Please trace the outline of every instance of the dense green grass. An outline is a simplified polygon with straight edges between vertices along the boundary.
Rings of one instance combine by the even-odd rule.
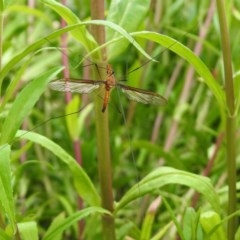
[[[193,239],[232,239],[238,228],[235,217],[239,215],[235,188],[238,156],[237,145],[239,94],[239,43],[239,6],[238,1],[228,1],[225,13],[220,7],[222,2],[217,0],[218,8],[207,1],[191,2],[182,0],[174,1],[127,1],[108,1],[105,7],[106,20],[91,20],[90,11],[96,17],[103,13],[87,1],[83,4],[71,0],[66,7],[52,0],[38,1],[33,9],[21,1],[12,3],[0,0],[0,82],[1,102],[0,111],[1,135],[0,158],[1,162],[0,183],[0,239],[120,239]],[[61,59],[70,61],[67,67],[72,78],[105,79],[106,62],[112,64],[116,78],[129,85],[156,92],[168,99],[166,106],[150,106],[128,101],[116,88],[112,93],[107,112],[101,113],[103,91],[97,89],[93,94],[68,96],[48,89],[49,81],[63,77],[65,64]],[[60,16],[68,23],[66,27],[60,26]],[[224,27],[225,16],[228,22],[229,36]],[[227,35],[230,39],[232,55],[229,55]],[[106,33],[106,40],[101,39],[104,26]],[[60,37],[67,33],[67,41]],[[107,60],[102,54],[105,50]]]

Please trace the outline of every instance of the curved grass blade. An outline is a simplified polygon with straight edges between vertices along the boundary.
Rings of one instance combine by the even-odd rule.
[[[120,35],[124,36],[124,38],[132,44],[145,56],[149,59],[152,59],[133,38],[129,35],[127,31],[119,25],[116,24],[110,21],[100,20],[94,20],[82,22],[72,11],[63,5],[55,1],[51,0],[43,0],[41,1],[50,7],[60,15],[69,25],[72,24],[85,23],[86,25],[89,24],[103,25],[108,27],[111,28],[106,31],[109,32],[114,29],[114,36],[118,36]],[[98,44],[97,43],[91,34],[87,31],[85,27],[81,27],[72,31],[72,35],[86,48],[88,52],[92,51],[91,54],[98,52],[99,49],[97,48]],[[142,6],[143,3],[147,4],[146,0],[144,1],[143,1],[141,5],[138,2],[137,6],[136,4],[127,2],[127,4],[129,10],[129,6],[133,7],[134,5],[135,9],[139,4],[141,9],[147,9]],[[110,55],[113,52],[110,47],[109,52]],[[132,29],[126,29],[131,31],[134,30],[132,26]],[[130,10],[129,12],[128,10],[128,17],[129,17]],[[91,50],[96,49],[96,52]],[[145,15],[143,11],[142,16]],[[96,58],[99,59],[100,55]],[[138,13],[138,16],[140,16],[140,13]],[[136,17],[134,17],[134,18],[136,22]],[[123,50],[125,50],[122,48],[118,48]],[[114,56],[112,56],[108,58],[112,58]],[[126,13],[125,11],[125,15],[126,17]],[[133,17],[133,13],[131,16]]]
[[[0,141],[1,144],[8,143],[12,142],[12,140],[23,121],[25,117],[29,114],[31,110],[42,94],[47,87],[50,80],[52,80],[54,76],[63,69],[58,67],[50,70],[45,73],[39,77],[33,80],[28,84],[24,88],[18,95],[9,111],[8,115],[5,119],[2,127],[2,131]]]
[[[56,1],[50,0],[42,0],[43,3],[50,7],[56,12],[70,25],[74,24],[83,23],[70,9],[60,3]],[[98,46],[98,45],[94,38],[86,28],[87,27],[84,26],[77,28],[72,31],[71,34],[86,48],[88,52],[92,50]],[[97,58],[98,59],[100,56],[97,57]]]
[[[112,29],[119,33],[119,34],[123,36],[119,38],[119,37],[105,43],[100,46],[99,46],[89,53],[86,57],[87,57],[98,51],[103,48],[117,41],[119,41],[123,38],[124,38],[130,43],[144,56],[151,61],[156,61],[139,45],[131,35],[130,33],[129,33],[124,29],[118,25],[114,23],[108,21],[102,20],[90,20],[92,21],[88,21],[82,22],[87,25],[93,25],[91,24],[98,25],[103,25]],[[108,60],[110,60],[114,57],[110,55],[109,54]]]
[[[87,174],[75,160],[75,159],[70,156],[67,152],[58,145],[46,137],[36,133],[20,130],[17,133],[16,137],[28,140],[38,144],[42,146],[50,151],[55,155],[63,162],[68,166],[73,175],[76,189],[81,197],[90,205],[93,206],[100,206],[100,198],[93,184]]]
[[[212,207],[214,209],[217,211],[220,209],[218,196],[213,187],[209,179],[205,177],[168,167],[162,167],[155,170],[149,174],[127,192],[119,202],[116,208],[116,212],[132,201],[140,197],[153,192],[162,187],[169,184],[181,184],[189,187],[194,189],[204,195],[204,196]]]
[[[211,237],[207,238],[209,239],[214,240],[227,240],[227,238],[225,234],[224,226],[222,220],[217,212],[212,211],[208,211],[203,213],[202,213],[200,217],[200,222],[203,229],[206,234],[207,234],[211,233]],[[217,226],[218,226],[218,228],[214,228]],[[214,230],[213,232],[211,231]]]
[[[12,173],[11,174],[10,159],[10,145],[5,145],[4,144],[0,150],[0,169],[1,167],[0,176],[0,197],[1,209],[3,208],[2,216],[6,216],[8,221],[9,221],[11,227],[12,233],[15,233],[16,229],[16,224],[14,202],[12,185],[11,181],[11,177]]]
[[[97,214],[95,213],[104,214],[110,214],[110,213],[102,208],[98,207],[90,207],[75,213],[64,219],[57,225],[56,225],[49,230],[43,238],[43,240],[50,240],[54,239],[55,236],[61,233],[75,223],[88,216],[91,214]]]
[[[102,48],[116,41],[120,41],[123,38],[125,38],[132,44],[147,58],[154,61],[154,59],[145,52],[139,44],[135,41],[133,37],[122,28],[117,25],[113,23],[102,20],[94,20],[92,21],[88,21],[68,26],[62,29],[56,31],[42,38],[30,45],[21,52],[14,57],[5,65],[0,73],[0,87],[2,84],[2,82],[7,73],[12,69],[18,64],[20,63],[22,59],[23,59],[31,53],[37,50],[43,45],[52,40],[60,36],[64,33],[72,31],[78,28],[80,28],[84,25],[89,25],[93,24],[100,25],[104,25],[109,27],[119,32],[122,36],[123,37],[112,40],[92,50],[86,57],[91,55],[95,52],[99,51]]]
[[[201,76],[203,80],[207,85],[210,89],[216,98],[222,112],[223,115],[225,113],[223,112],[226,108],[225,99],[223,92],[220,86],[216,81],[207,67],[200,58],[195,55],[191,50],[174,39],[164,35],[158,33],[145,31],[141,31],[143,32],[138,32],[130,34],[133,35],[131,36],[142,38],[153,41],[165,47],[174,52],[184,59],[188,61],[193,66],[197,73]]]
[[[63,33],[68,32],[80,27],[83,24],[78,24],[76,25],[68,26],[68,27],[58,30],[48,35],[29,45],[21,52],[19,53],[15,56],[4,66],[0,72],[0,85],[2,85],[2,82],[4,78],[7,74],[10,71],[26,57],[30,54],[37,50],[43,45],[54,39],[62,35]]]

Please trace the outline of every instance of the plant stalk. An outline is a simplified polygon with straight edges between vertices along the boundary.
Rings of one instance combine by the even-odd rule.
[[[4,19],[3,14],[0,9],[0,71],[1,73],[2,65],[2,56],[3,40],[3,19]],[[1,95],[1,90],[2,86],[0,84],[0,97]]]
[[[233,78],[231,60],[231,53],[229,35],[227,24],[225,8],[225,1],[221,0],[217,0],[217,6],[219,21],[221,36],[222,47],[224,68],[225,86],[225,91],[227,108],[226,131],[226,138],[227,146],[226,144],[227,160],[228,184],[228,216],[237,211],[236,210],[237,205],[236,184],[236,125],[235,102],[233,82]],[[235,234],[237,229],[237,217],[232,217],[234,218],[229,219],[227,229],[228,239],[234,239]]]
[[[110,152],[109,130],[108,115],[108,109],[103,113],[101,112],[102,106],[102,95],[99,99],[99,96],[95,96],[95,105],[96,127],[97,140],[98,160],[98,166],[100,185],[101,189],[102,203],[102,207],[106,209],[111,212],[113,212],[113,203],[112,180],[112,172]],[[114,220],[113,216],[103,215],[102,220],[103,234],[106,240],[116,240],[115,229]],[[104,19],[104,0],[91,0],[91,13],[92,19]],[[104,26],[92,26],[92,33],[96,40],[100,45],[105,43],[105,30]],[[106,64],[106,58],[107,54],[105,48],[103,48],[101,53],[102,59],[101,64]],[[102,68],[98,70],[100,71],[95,71],[95,75],[99,77],[99,73],[102,78],[106,76],[106,72]]]

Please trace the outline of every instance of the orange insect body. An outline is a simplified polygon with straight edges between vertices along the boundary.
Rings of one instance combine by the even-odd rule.
[[[105,83],[105,92],[103,102],[102,112],[105,112],[107,106],[109,102],[110,96],[110,92],[113,87],[115,87],[116,83],[116,81],[113,74],[114,74],[114,73],[110,64],[108,64],[107,67],[107,77]]]

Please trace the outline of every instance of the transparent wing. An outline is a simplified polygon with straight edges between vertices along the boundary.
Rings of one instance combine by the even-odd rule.
[[[104,81],[98,80],[97,81],[91,80],[82,80],[66,79],[68,80],[62,79],[58,79],[60,80],[56,80],[49,83],[49,87],[54,90],[58,91],[67,92],[75,92],[83,94],[86,93],[90,93],[96,89],[102,84],[104,84]]]
[[[121,84],[117,84],[117,85],[128,98],[129,99],[133,101],[139,102],[145,104],[161,105],[165,105],[167,102],[167,100],[159,94],[141,89],[123,85]]]

